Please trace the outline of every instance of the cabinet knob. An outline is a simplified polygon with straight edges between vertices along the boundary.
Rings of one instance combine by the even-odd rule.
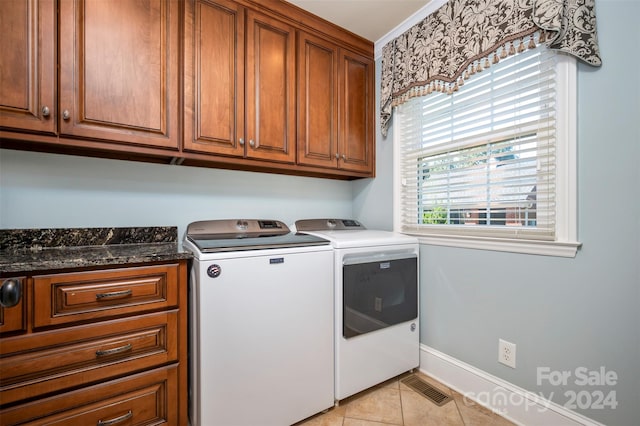
[[[240,138],[239,140],[239,144],[242,146],[244,146],[245,142],[243,138]]]
[[[50,110],[48,106],[43,106],[41,111],[42,111],[43,118],[44,117],[49,117],[50,114]]]
[[[341,157],[343,160],[346,160],[347,158],[348,157],[344,154],[342,154]]]
[[[340,159],[340,155],[341,154],[337,153],[335,154],[335,158],[339,160]]]
[[[70,114],[68,110],[64,110],[62,116],[63,119],[65,120],[69,120],[70,116]]]
[[[256,142],[252,139],[249,142],[249,143],[252,148],[256,148],[257,146]]]
[[[16,279],[5,279],[0,286],[0,306],[5,308],[9,308],[17,305],[21,298],[22,292],[22,288],[20,280]]]

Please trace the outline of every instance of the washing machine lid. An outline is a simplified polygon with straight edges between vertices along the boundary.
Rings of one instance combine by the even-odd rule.
[[[295,222],[296,232],[317,236],[331,241],[333,246],[337,248],[379,247],[381,246],[405,244],[418,244],[417,238],[395,232],[379,230],[370,230],[356,220],[348,219],[303,219]]]
[[[294,234],[282,221],[257,219],[223,219],[219,220],[200,221],[189,224],[184,238],[193,244],[197,250],[203,253],[209,253],[294,247],[306,246],[327,245],[329,241],[319,236],[307,234]]]

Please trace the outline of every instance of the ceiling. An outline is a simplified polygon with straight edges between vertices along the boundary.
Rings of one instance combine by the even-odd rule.
[[[417,11],[430,2],[430,0],[286,0],[289,2],[367,39],[374,42],[378,40],[400,24]]]

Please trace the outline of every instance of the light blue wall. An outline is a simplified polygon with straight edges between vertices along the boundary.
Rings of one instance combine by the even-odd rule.
[[[393,230],[393,206],[392,202],[393,182],[393,144],[391,138],[383,139],[379,133],[380,126],[379,113],[379,94],[380,88],[379,84],[381,73],[380,60],[376,64],[376,129],[377,133],[376,142],[376,177],[372,179],[361,179],[353,182],[354,195],[353,204],[354,217],[358,219],[370,229]]]
[[[290,225],[298,218],[317,217],[352,217],[352,191],[350,182],[247,172],[152,164],[4,150],[0,150],[0,228],[15,228],[133,226],[154,226],[167,225],[178,226],[181,238],[188,223],[198,220],[225,218],[266,218],[279,219]]]
[[[569,401],[566,391],[615,391],[619,405],[614,409],[595,409],[577,410],[585,415],[608,425],[640,425],[640,175],[638,163],[640,156],[640,32],[637,25],[640,8],[639,1],[597,0],[596,7],[600,44],[604,65],[598,70],[580,64],[578,71],[578,178],[579,240],[584,244],[575,259],[570,259],[421,245],[421,342],[442,352],[532,392],[540,393],[562,406]],[[356,210],[387,211],[392,199],[387,182],[377,182],[355,192]],[[597,371],[602,366],[618,374],[616,386],[588,387],[575,386],[575,369],[579,367]],[[536,382],[537,367],[571,371],[573,376],[565,386],[538,386]],[[517,344],[517,369],[511,369],[496,362],[499,337]],[[378,162],[378,176],[390,176],[391,162]],[[391,138],[385,141],[378,134],[378,146],[391,145]]]

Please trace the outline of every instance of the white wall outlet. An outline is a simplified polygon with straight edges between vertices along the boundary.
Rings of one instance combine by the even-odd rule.
[[[516,344],[500,339],[499,340],[499,348],[498,361],[503,364],[515,369],[516,367]]]

